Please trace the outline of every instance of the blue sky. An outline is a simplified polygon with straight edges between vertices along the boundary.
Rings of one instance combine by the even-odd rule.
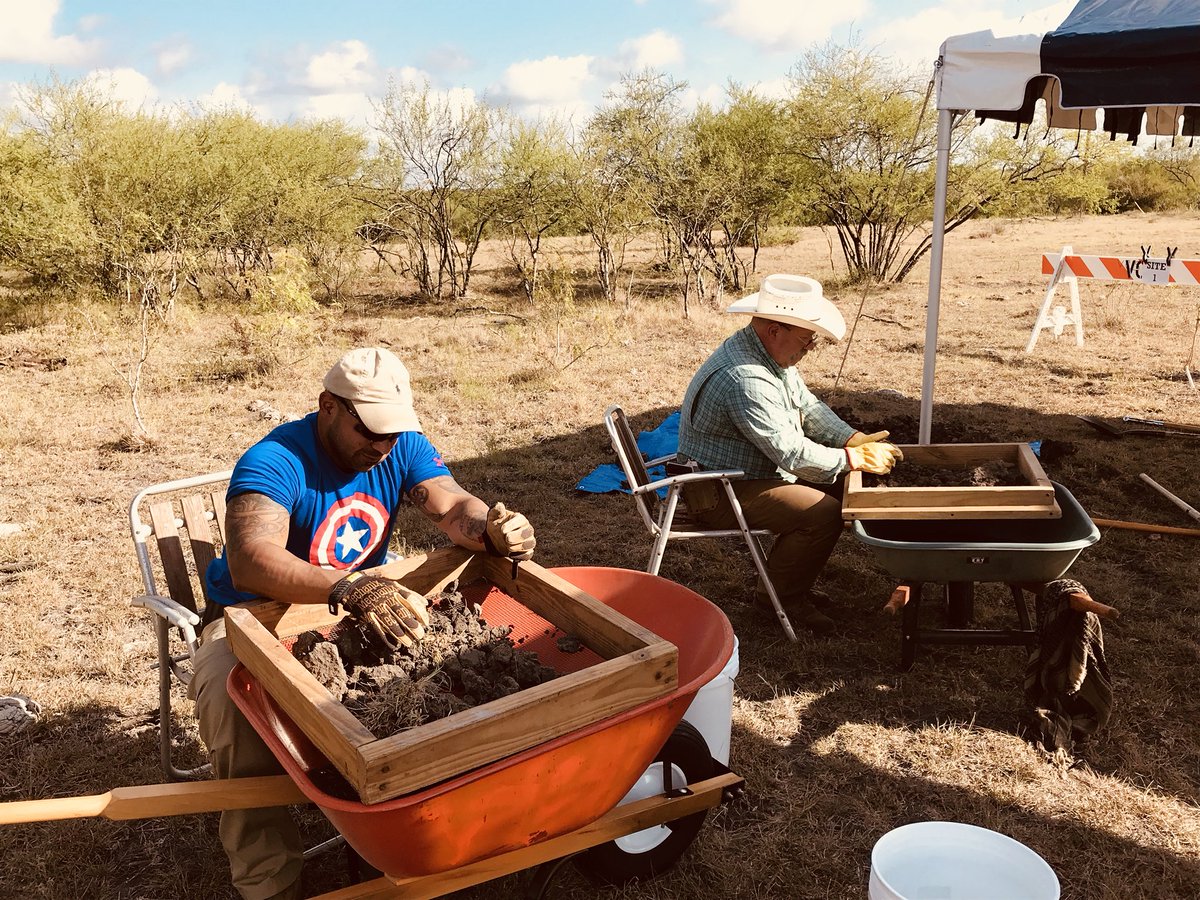
[[[990,28],[999,33],[1039,32],[1060,22],[1075,3],[1034,0],[646,0],[296,0],[280,3],[226,0],[181,3],[170,0],[0,0],[0,106],[10,106],[22,86],[55,76],[63,80],[94,79],[130,105],[240,106],[273,120],[336,116],[364,125],[371,120],[371,99],[383,96],[389,80],[427,82],[435,90],[509,106],[525,116],[554,113],[583,120],[624,73],[650,66],[689,84],[685,102],[720,102],[730,79],[776,97],[782,92],[787,73],[805,51],[830,39],[844,43],[855,33],[863,44],[921,71],[930,71],[941,41],[949,35]]]

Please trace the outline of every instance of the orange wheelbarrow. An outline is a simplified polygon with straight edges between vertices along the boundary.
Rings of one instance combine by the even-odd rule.
[[[684,717],[700,690],[720,676],[735,652],[732,628],[720,609],[693,591],[656,576],[622,569],[579,567],[553,570],[559,575],[678,647],[678,686],[669,694],[415,793],[370,805],[361,803],[322,754],[243,666],[230,673],[230,694],[285,768],[286,776],[119,788],[103,795],[0,804],[0,824],[97,815],[125,819],[303,802],[315,803],[362,859],[385,875],[323,896],[323,900],[395,897],[433,897],[536,866],[528,891],[540,896],[561,864],[569,859],[592,879],[611,884],[657,875],[674,865],[694,840],[709,808],[740,794],[744,782],[709,750],[721,737],[706,737]],[[491,622],[504,621],[504,606],[491,609],[485,599],[483,615]],[[514,640],[528,638],[514,621]]]

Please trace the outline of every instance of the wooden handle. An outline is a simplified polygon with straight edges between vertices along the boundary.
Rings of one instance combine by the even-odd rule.
[[[1175,495],[1171,492],[1160,485],[1153,479],[1145,473],[1140,473],[1139,478],[1149,485],[1181,509],[1188,515],[1195,520],[1200,521],[1200,512]]]
[[[1103,619],[1117,620],[1120,616],[1120,612],[1115,608],[1096,601],[1086,594],[1080,593],[1071,593],[1068,598],[1071,609],[1082,612],[1091,612]]]
[[[899,585],[894,590],[882,610],[895,616],[907,604],[910,598],[910,586],[906,585]]]
[[[1140,523],[1092,517],[1093,523],[1099,527],[1105,527],[1146,532],[1187,536],[1200,537],[1200,529],[1187,528]]]
[[[103,794],[0,803],[0,825],[102,816],[112,821],[306,803],[307,798],[287,775],[278,775],[200,782],[157,784],[115,788]]]
[[[1163,420],[1162,424],[1167,427],[1189,432],[1200,433],[1200,425],[1189,423],[1176,422]]]

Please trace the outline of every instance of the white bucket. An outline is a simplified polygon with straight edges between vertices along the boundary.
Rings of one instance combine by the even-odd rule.
[[[711,681],[702,686],[682,718],[695,727],[705,739],[712,757],[724,765],[728,765],[730,749],[734,681],[740,669],[738,640],[735,636],[732,654],[727,664]]]
[[[1058,878],[1044,859],[1023,844],[997,832],[967,824],[951,822],[918,822],[892,830],[879,839],[873,848],[868,900],[1014,900],[1058,900],[1060,893]]]
[[[739,670],[738,640],[735,635],[733,652],[729,661],[717,675],[700,689],[682,718],[699,731],[707,744],[711,757],[728,766],[730,747],[734,682]],[[655,826],[615,839],[614,843],[625,853],[637,854],[652,851],[671,835],[670,824]],[[660,794],[663,788],[662,764],[655,762],[648,768],[619,803],[626,804]],[[686,774],[676,766],[672,766],[673,784],[682,785],[687,783]]]

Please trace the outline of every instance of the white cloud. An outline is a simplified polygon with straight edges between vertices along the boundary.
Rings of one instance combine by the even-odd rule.
[[[994,5],[984,2],[962,2],[958,0],[944,0],[940,5],[929,7],[907,18],[897,18],[878,28],[873,28],[865,32],[864,41],[867,46],[878,46],[882,52],[904,64],[932,72],[941,43],[949,36],[991,29],[996,36],[1044,32],[1059,25],[1075,4],[1074,0],[1065,0],[1033,9],[1021,15],[1005,17]]]
[[[841,0],[835,3],[805,3],[794,0],[711,0],[720,10],[712,21],[718,28],[766,49],[793,52],[827,40],[836,26],[862,20],[870,11],[869,0]]]
[[[55,35],[54,20],[59,13],[60,0],[43,0],[37,3],[26,0],[0,0],[0,57],[0,61],[52,65],[72,65],[85,63],[95,55],[97,43],[93,41],[83,41],[72,35]]]
[[[134,69],[125,67],[113,69],[98,69],[91,72],[84,78],[85,82],[121,103],[130,111],[153,106],[158,98],[158,91],[146,76]]]
[[[212,90],[198,98],[198,105],[205,111],[231,109],[243,112],[253,113],[265,118],[263,109],[258,107],[245,97],[240,86],[220,81]]]
[[[20,91],[20,85],[16,82],[0,82],[0,112],[11,109],[18,105],[21,96]]]
[[[623,69],[639,70],[647,68],[662,69],[683,61],[683,48],[679,39],[661,30],[655,30],[649,34],[623,42],[620,47],[618,57]]]
[[[348,40],[336,44],[330,49],[311,58],[306,68],[305,85],[323,93],[336,93],[347,88],[368,86],[376,81],[370,49],[360,40]]]
[[[303,116],[316,119],[340,119],[355,127],[365,127],[371,124],[376,116],[371,97],[364,93],[348,93],[330,93],[318,95],[309,98],[303,110]]]
[[[182,43],[160,47],[156,56],[156,71],[162,75],[169,75],[178,71],[186,65],[192,58],[192,49],[188,43]]]
[[[782,100],[788,97],[792,86],[787,76],[765,80],[749,85],[757,96],[769,100]]]
[[[396,69],[390,69],[388,73],[392,80],[399,84],[408,84],[419,85],[427,83],[432,83],[429,73],[422,69],[410,66],[406,66]]]
[[[578,99],[593,78],[590,70],[593,57],[584,55],[565,58],[552,56],[537,60],[528,60],[512,64],[506,69],[501,82],[501,92],[505,98],[519,104],[550,104],[555,105]]]

